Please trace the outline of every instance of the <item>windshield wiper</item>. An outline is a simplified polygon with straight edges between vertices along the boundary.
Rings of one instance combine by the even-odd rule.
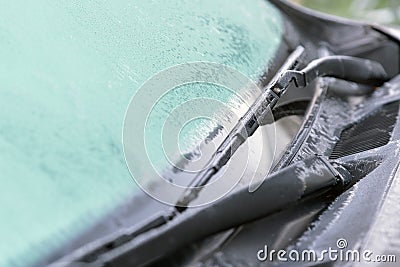
[[[243,188],[203,208],[186,212],[175,218],[167,224],[162,225],[155,230],[146,232],[137,237],[136,229],[117,234],[106,239],[88,245],[51,266],[53,267],[76,266],[73,264],[90,264],[87,266],[144,266],[190,243],[203,239],[212,235],[259,219],[304,201],[319,197],[325,194],[338,195],[351,186],[367,174],[359,172],[352,162],[343,161],[339,163],[334,161],[330,161],[320,156],[315,156],[295,163],[269,176],[256,192],[249,193],[247,189]],[[378,166],[380,161],[379,157],[368,157],[361,159],[368,168],[369,172]]]
[[[150,231],[126,244],[122,250],[117,250],[106,260],[101,261],[101,266],[144,266],[184,246],[218,233],[260,219],[296,204],[303,200],[318,197],[325,193],[339,194],[362,177],[352,175],[342,164],[331,162],[320,156],[315,156],[308,159],[297,162],[269,176],[256,192],[249,193],[247,188],[243,188],[203,208],[185,212],[169,223],[153,231]],[[371,164],[376,166],[375,160],[371,160]]]
[[[304,53],[304,48],[299,46],[291,55],[282,69],[278,78],[269,83],[263,93],[258,97],[254,103],[236,125],[219,147],[212,157],[212,161],[207,168],[198,174],[178,201],[175,207],[178,212],[186,210],[190,202],[196,199],[199,193],[202,189],[221,168],[226,165],[229,160],[241,145],[261,126],[270,123],[272,119],[271,111],[293,81],[296,87],[305,87],[318,77],[332,77],[363,84],[365,85],[378,86],[388,79],[386,72],[380,63],[365,59],[346,56],[329,56],[314,60],[310,63],[301,71],[293,69],[299,66],[299,60]]]

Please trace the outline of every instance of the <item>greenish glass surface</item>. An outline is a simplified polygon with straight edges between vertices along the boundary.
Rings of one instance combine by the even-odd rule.
[[[396,0],[334,0],[336,1],[328,0],[290,0],[296,3],[300,4],[304,6],[321,12],[328,13],[339,16],[347,17],[352,19],[356,19],[372,23],[386,24],[396,26],[400,25],[400,1]]]
[[[4,0],[0,3],[0,215],[0,266],[27,266],[92,224],[129,194],[137,189],[126,167],[122,151],[121,137],[124,114],[130,99],[139,86],[156,73],[168,67],[190,61],[210,61],[228,65],[255,79],[260,75],[279,46],[282,27],[279,12],[264,0],[140,1],[116,0],[112,1],[62,0],[58,1],[42,0],[38,1]]]

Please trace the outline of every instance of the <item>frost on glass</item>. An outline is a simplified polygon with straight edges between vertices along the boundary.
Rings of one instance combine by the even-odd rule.
[[[0,3],[0,179],[2,183],[0,191],[0,236],[0,266],[23,266],[49,252],[49,247],[55,248],[95,221],[122,200],[131,192],[137,190],[124,162],[121,140],[124,113],[132,96],[140,85],[161,70],[182,63],[196,61],[208,61],[227,65],[256,80],[263,71],[279,45],[281,30],[279,13],[269,4],[263,0],[244,1],[240,0],[164,1],[88,1],[76,0],[52,1],[48,0],[34,1],[15,0]],[[179,89],[167,105],[171,106],[198,93],[224,101],[230,97],[213,86],[201,86],[197,92],[191,90],[189,95]],[[185,150],[199,139],[191,127],[185,129],[181,139]],[[166,106],[153,116],[161,118],[170,109]],[[30,255],[22,258],[17,255]]]

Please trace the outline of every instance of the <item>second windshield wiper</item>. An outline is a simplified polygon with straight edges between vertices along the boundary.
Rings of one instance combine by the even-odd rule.
[[[249,193],[247,189],[243,188],[205,207],[188,212],[176,217],[168,223],[163,225],[152,231],[148,231],[139,236],[136,229],[115,235],[106,240],[100,240],[79,250],[50,267],[72,267],[78,264],[92,266],[145,266],[159,259],[184,246],[212,235],[256,220],[272,214],[306,200],[317,198],[326,193],[338,195],[362,178],[367,173],[360,173],[352,163],[344,161],[340,163],[330,161],[320,156],[315,156],[297,162],[269,176],[256,192]],[[378,166],[379,157],[367,157],[361,160],[368,166],[369,172]]]

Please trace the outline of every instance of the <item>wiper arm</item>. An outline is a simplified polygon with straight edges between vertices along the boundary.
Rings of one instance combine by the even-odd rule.
[[[140,228],[126,230],[122,233],[117,233],[105,239],[96,241],[80,249],[49,266],[54,267],[93,266],[142,266],[172,252],[185,245],[220,232],[239,226],[264,217],[284,209],[306,199],[311,199],[326,194],[338,195],[351,186],[367,174],[363,170],[360,174],[359,166],[350,160],[338,162],[328,160],[320,156],[316,156],[297,162],[269,176],[256,192],[249,193],[247,189],[243,188],[213,203],[206,207],[181,214],[170,220],[168,224],[164,223],[152,231],[143,232],[149,225],[145,224]],[[381,160],[380,156],[368,156],[360,159],[370,172],[378,166]],[[168,217],[171,213],[166,213],[163,217]]]
[[[299,67],[300,63],[304,56],[305,50],[303,46],[298,46],[290,55],[287,59],[284,64],[279,70],[276,76],[272,79],[263,92],[236,125],[218,148],[212,157],[213,160],[209,166],[209,167],[198,173],[189,185],[187,189],[175,205],[176,210],[179,212],[183,212],[187,207],[190,202],[196,199],[203,186],[207,184],[210,180],[229,160],[241,145],[246,141],[248,137],[252,136],[261,123],[262,119],[267,119],[268,116],[280,97],[285,92],[282,89],[279,96],[270,88],[275,88],[276,84],[278,84],[285,73],[290,70],[293,70]]]
[[[370,60],[346,56],[330,56],[314,60],[306,67],[302,71],[292,70],[298,66],[298,60],[304,53],[304,48],[300,46],[291,54],[280,77],[272,81],[240,120],[216,151],[213,156],[213,160],[208,168],[198,174],[178,201],[175,207],[178,212],[186,210],[190,202],[196,199],[199,193],[202,189],[221,168],[226,165],[229,160],[241,145],[261,126],[271,122],[271,111],[293,81],[296,87],[305,87],[318,77],[332,77],[372,86],[378,86],[388,79],[386,72],[380,63]]]
[[[201,209],[197,209],[177,216],[170,222],[152,231],[147,232],[113,249],[98,250],[90,255],[75,258],[72,262],[83,262],[90,263],[94,266],[143,266],[188,244],[215,234],[267,216],[297,203],[302,200],[320,196],[328,191],[338,194],[356,182],[361,177],[353,176],[343,165],[329,161],[319,156],[315,156],[306,160],[297,162],[269,176],[256,192],[249,193],[247,189],[243,188]]]

